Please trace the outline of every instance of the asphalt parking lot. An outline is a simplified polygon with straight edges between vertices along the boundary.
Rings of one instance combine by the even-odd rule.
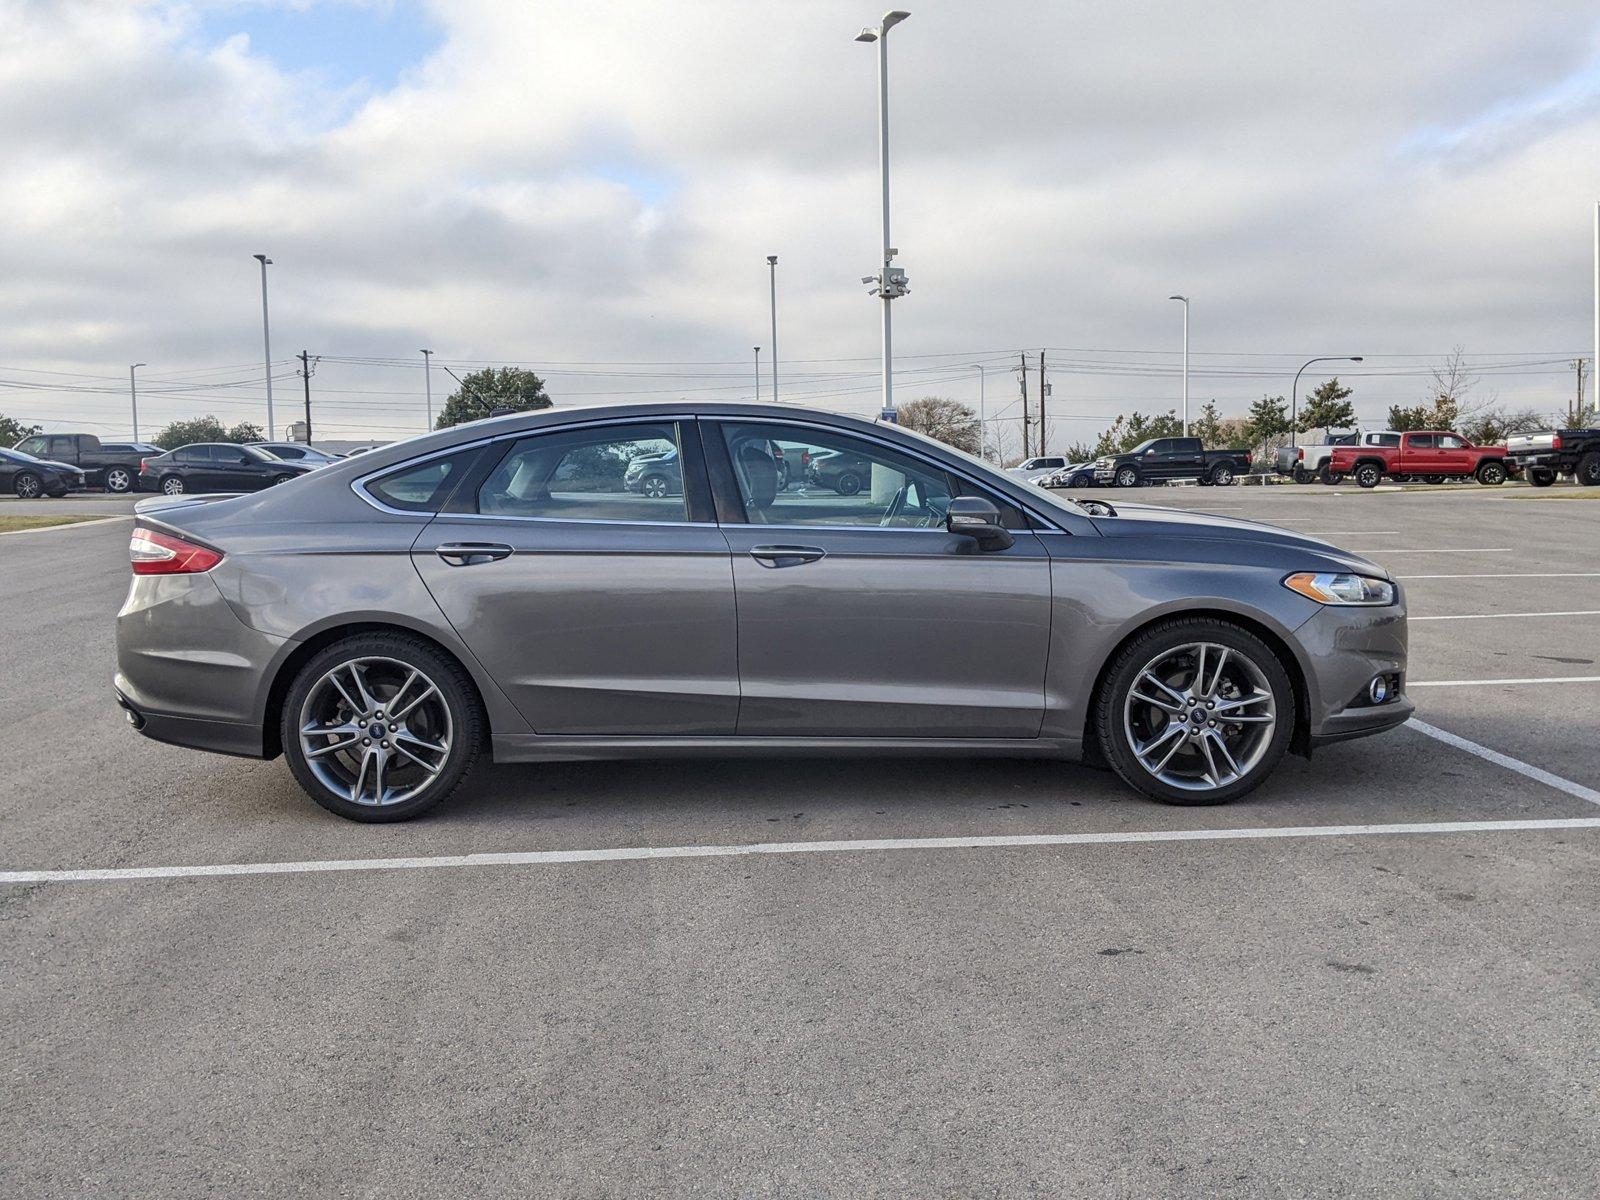
[[[144,741],[127,728],[112,699],[113,618],[127,584],[127,521],[0,536],[1,871],[285,864],[268,873],[0,884],[0,1191],[7,1195],[617,1195],[1570,1196],[1594,1194],[1600,1128],[1600,500],[1566,485],[1553,489],[1178,488],[1086,493],[1274,521],[1363,552],[1400,575],[1413,616],[1410,685],[1425,725],[1291,759],[1246,801],[1215,809],[1166,808],[1139,799],[1104,771],[1040,761],[842,760],[572,764],[484,768],[464,796],[421,823],[358,827],[307,801],[283,765],[205,756]],[[113,516],[132,502],[98,498],[25,509]],[[650,849],[781,846],[778,852],[651,856]],[[315,871],[317,862],[404,859],[384,869]],[[473,854],[524,855],[517,863],[440,861]]]

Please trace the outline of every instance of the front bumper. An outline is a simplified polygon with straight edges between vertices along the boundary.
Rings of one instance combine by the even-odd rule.
[[[1379,733],[1404,723],[1414,713],[1414,704],[1405,693],[1408,643],[1404,595],[1393,605],[1380,608],[1325,606],[1296,631],[1296,637],[1306,652],[1311,667],[1307,680],[1308,721],[1306,730],[1311,747]],[[1367,686],[1378,674],[1399,676],[1400,685],[1391,699],[1375,706],[1367,698]]]

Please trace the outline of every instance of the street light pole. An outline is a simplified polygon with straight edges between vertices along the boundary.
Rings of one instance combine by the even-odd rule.
[[[132,415],[132,437],[136,443],[139,439],[139,431],[135,372],[137,368],[148,364],[142,362],[129,365],[130,387],[130,396]]]
[[[433,352],[431,349],[423,349],[419,352],[424,356],[425,366],[425,384],[427,423],[427,431],[432,432],[434,425],[431,400],[431,356]]]
[[[769,265],[771,328],[771,344],[772,402],[778,403],[778,353],[776,307],[775,270],[778,259],[776,255],[768,255],[767,260]]]
[[[1305,369],[1314,363],[1326,361],[1338,361],[1363,362],[1363,356],[1332,356],[1315,358],[1304,363],[1296,373],[1292,390],[1291,431],[1291,448],[1297,447],[1297,400],[1298,380]]]
[[[985,367],[981,364],[968,364],[980,372],[979,428],[979,457],[987,461],[986,406],[986,380]]]
[[[890,29],[908,17],[909,12],[894,10],[885,14],[879,28],[864,28],[855,40],[859,42],[878,42],[879,121],[882,246],[881,271],[874,277],[865,277],[862,281],[874,285],[871,292],[882,299],[882,416],[888,420],[896,419],[893,398],[891,301],[908,292],[905,272],[892,267],[892,261],[897,252],[891,244],[890,214],[887,35]]]
[[[261,279],[264,347],[264,362],[268,431],[268,441],[276,441],[273,407],[270,342],[270,332],[268,314],[267,268],[273,261],[264,254],[256,254],[252,256],[261,263]]]
[[[1189,298],[1181,295],[1171,295],[1169,299],[1183,302],[1182,404],[1183,434],[1186,438],[1189,434]]]
[[[756,403],[760,403],[760,397],[761,377],[759,359],[761,347],[758,345],[753,348],[754,352],[755,376],[755,399]]]

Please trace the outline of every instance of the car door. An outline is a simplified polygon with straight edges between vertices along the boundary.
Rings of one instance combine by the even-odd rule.
[[[734,733],[739,699],[733,583],[727,542],[717,528],[693,420],[633,419],[546,430],[492,443],[443,511],[424,529],[412,552],[417,569],[450,622],[537,734],[569,735],[711,735]],[[673,494],[652,496],[626,489],[627,467],[635,457],[678,450],[686,486]],[[380,480],[372,486],[393,497],[395,486]]]
[[[1408,433],[1403,436],[1399,458],[1399,472],[1409,475],[1426,475],[1440,473],[1435,435],[1431,433]]]
[[[797,422],[702,420],[707,456],[731,556],[737,606],[740,703],[738,732],[750,736],[1036,738],[1042,722],[1051,597],[1049,559],[1019,511],[1005,504],[1016,542],[1007,550],[979,554],[972,539],[947,532],[943,514],[951,495],[983,492],[942,467],[875,438]],[[867,485],[848,495],[816,482],[779,490],[775,463],[764,446],[771,440],[808,447],[814,463],[827,452],[868,465]]]
[[[1459,475],[1471,474],[1473,466],[1473,454],[1466,441],[1462,438],[1453,434],[1442,433],[1437,436],[1439,471],[1446,474]]]

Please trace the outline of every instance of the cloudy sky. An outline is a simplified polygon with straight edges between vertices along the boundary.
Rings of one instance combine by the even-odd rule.
[[[142,433],[180,414],[265,420],[257,252],[269,253],[278,412],[299,405],[293,352],[323,356],[313,379],[320,434],[375,439],[422,429],[422,346],[459,371],[487,362],[532,365],[561,400],[752,396],[751,348],[768,345],[766,254],[777,253],[784,397],[862,413],[876,410],[877,304],[859,283],[878,255],[874,50],[851,39],[879,10],[837,0],[568,0],[231,0],[160,3],[0,0],[0,106],[7,160],[0,200],[0,411],[57,427],[127,435],[126,366],[140,360]],[[1591,223],[1600,185],[1600,10],[1591,2],[1266,4],[919,0],[892,38],[895,239],[913,290],[894,310],[902,398],[936,392],[976,402],[984,364],[991,411],[1016,416],[1016,352],[1046,350],[1060,442],[1089,436],[1119,410],[1170,408],[1178,397],[1179,291],[1193,297],[1191,395],[1235,414],[1264,391],[1283,392],[1303,356],[1365,354],[1351,380],[1364,416],[1421,397],[1424,370],[1459,344],[1483,372],[1480,394],[1552,410],[1573,391],[1569,360],[1592,343]]]

